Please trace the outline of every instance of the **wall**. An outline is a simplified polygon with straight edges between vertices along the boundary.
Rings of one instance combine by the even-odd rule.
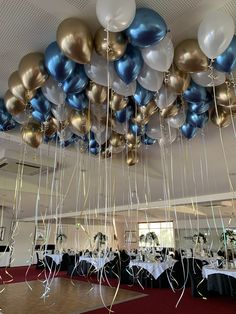
[[[0,244],[1,246],[8,245],[9,241],[10,234],[10,230],[11,226],[12,218],[3,213],[3,216],[2,227],[5,227],[5,231],[4,240],[2,241],[0,241]]]

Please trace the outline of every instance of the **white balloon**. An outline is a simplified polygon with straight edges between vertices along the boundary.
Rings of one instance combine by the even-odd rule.
[[[12,116],[12,117],[16,122],[20,124],[24,124],[28,122],[30,117],[30,114],[29,110],[26,110],[16,115]]]
[[[104,131],[105,129],[105,124],[101,122],[101,120],[95,116],[93,114],[91,117],[91,131],[95,133],[100,133]]]
[[[73,133],[72,133],[70,128],[68,127],[67,127],[63,129],[59,132],[57,132],[58,135],[61,142],[64,142],[68,140],[72,137]]]
[[[153,69],[161,72],[165,72],[168,71],[173,61],[174,53],[174,47],[172,41],[168,35],[166,37],[157,44],[141,50],[143,58],[146,64]]]
[[[51,110],[55,118],[59,121],[64,121],[68,119],[69,115],[69,110],[67,106],[63,104],[61,104],[57,106],[52,106]]]
[[[94,52],[93,51],[90,64],[85,64],[84,68],[87,75],[94,82],[103,86],[108,86],[108,71],[109,73],[109,86],[111,86],[113,81],[114,72],[114,68],[113,63],[109,62],[108,66],[107,67],[107,63],[106,59],[105,59]]]
[[[184,109],[181,109],[179,113],[173,117],[167,118],[166,120],[170,127],[178,129],[185,123],[186,118],[186,114]]]
[[[226,79],[226,74],[222,72],[216,71],[218,70],[213,70],[213,77],[210,77],[211,71],[212,70],[207,70],[209,71],[193,73],[192,72],[191,76],[194,82],[201,86],[208,87],[216,86],[220,85],[224,83]]]
[[[146,132],[147,136],[148,136],[153,139],[160,139],[162,134],[161,133],[161,128],[159,114],[157,113],[155,113],[150,119],[147,125],[147,129]]]
[[[111,145],[110,144],[109,148],[113,155],[114,154],[118,154],[122,152],[125,148],[125,145],[122,145],[118,147],[115,147]]]
[[[121,123],[118,121],[116,121],[114,126],[112,128],[113,132],[114,130],[115,132],[123,135],[128,133],[128,131],[129,127],[127,122]]]
[[[174,91],[170,88],[168,88],[163,85],[162,86],[157,95],[157,99],[156,100],[157,106],[161,109],[163,109],[167,107],[173,103],[176,100],[177,96],[176,92]]]
[[[208,58],[213,59],[223,53],[229,45],[234,35],[235,28],[234,23],[232,16],[221,9],[221,10],[211,12],[201,23],[198,30],[198,42],[201,49]]]
[[[72,133],[78,135],[80,137],[84,137],[84,134],[83,134],[79,132],[71,125],[69,125],[69,127]]]
[[[177,138],[177,134],[178,130],[175,128],[171,128],[166,124],[165,123],[162,127],[162,135],[160,139],[158,141],[160,146],[165,145],[169,145],[173,143],[176,139]]]
[[[56,105],[64,104],[66,96],[67,95],[63,92],[62,88],[58,82],[54,80],[50,77],[45,83],[43,87],[41,89],[44,96],[51,102]]]
[[[111,130],[109,127],[106,131],[106,128],[103,132],[99,133],[96,133],[95,136],[95,140],[99,143],[97,144],[102,145],[108,141],[111,135]]]
[[[112,85],[112,89],[118,94],[126,97],[130,96],[134,94],[136,90],[136,81],[134,81],[127,85],[126,83],[121,80],[115,72],[114,73],[113,81]]]
[[[107,116],[107,103],[103,103],[105,104],[91,104],[90,106],[90,110],[93,114],[93,115],[97,117],[97,119],[99,119],[103,118]]]
[[[157,91],[161,88],[163,81],[163,73],[155,70],[149,67],[148,65],[144,64],[140,73],[137,80],[138,80],[139,84],[144,88],[151,91]]]
[[[136,10],[136,5],[135,0],[108,0],[110,1],[104,0],[97,0],[96,7],[96,14],[99,21],[102,26],[106,29],[111,32],[119,32],[125,30],[132,22],[134,18]]]

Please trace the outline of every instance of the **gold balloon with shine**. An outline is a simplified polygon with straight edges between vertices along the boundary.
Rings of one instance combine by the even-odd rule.
[[[48,137],[50,137],[55,134],[58,130],[59,129],[58,125],[58,121],[54,118],[50,118],[48,121],[44,122],[44,135]]]
[[[221,106],[217,106],[217,112],[215,108],[212,111],[210,115],[211,119],[212,122],[216,125],[221,128],[224,128],[228,126],[232,123],[230,111],[223,109],[225,108]]]
[[[38,148],[41,143],[42,143],[43,139],[43,133],[41,129],[41,125],[35,121],[31,120],[31,121],[22,127],[21,132],[23,141],[33,148]]]
[[[128,102],[128,99],[125,97],[121,95],[120,95],[113,91],[111,95],[110,104],[110,108],[114,111],[118,111],[123,109],[127,106]]]
[[[126,133],[126,137],[125,135],[126,139],[127,145],[129,149],[133,149],[139,147],[140,145],[140,137],[135,135],[132,132],[128,131],[130,132]]]
[[[18,71],[14,71],[10,76],[8,80],[8,85],[9,89],[14,96],[20,100],[25,103],[32,98],[33,98],[36,92],[37,91],[33,90],[31,91],[26,89],[23,84],[19,75]]]
[[[77,18],[69,18],[61,22],[57,30],[57,42],[60,48],[65,55],[69,58],[78,63],[82,64],[86,64],[90,63],[93,49],[93,39],[90,31],[88,27],[84,22]]]
[[[107,88],[94,82],[90,82],[89,86],[87,87],[86,92],[87,96],[91,102],[92,103],[98,104],[102,104],[106,101],[107,97]]]
[[[124,34],[120,32],[108,32],[102,27],[97,30],[97,31],[95,35],[94,42],[95,49],[97,53],[110,61],[114,61],[120,58],[124,53],[126,49],[127,45],[127,40]]]
[[[110,144],[114,147],[117,147],[124,146],[125,142],[125,140],[124,135],[119,134],[113,131],[109,140]]]
[[[178,114],[179,110],[179,105],[178,107],[174,101],[174,104],[172,104],[168,106],[160,111],[160,116],[165,119],[168,118],[173,117]]]
[[[26,104],[14,96],[10,91],[11,90],[7,90],[7,92],[5,94],[4,99],[6,108],[9,113],[14,116],[15,115],[19,114],[25,110],[26,108]]]
[[[73,110],[70,115],[69,120],[70,123],[78,132],[82,134],[86,134],[90,131],[91,127],[91,123],[89,115],[87,111],[83,112],[80,112]]]
[[[195,39],[188,39],[183,41],[175,48],[174,57],[174,62],[178,69],[184,72],[200,72],[207,71],[208,69],[208,59],[201,50],[197,40]]]
[[[44,56],[42,53],[36,52],[34,53],[30,53],[23,57],[20,62],[19,64],[19,68],[18,70],[20,78],[25,88],[30,91],[37,89],[43,86],[48,77],[44,64]]]
[[[236,98],[235,91],[233,85],[228,82],[227,82],[215,87],[217,88],[214,89],[216,90],[216,97],[217,105],[221,106],[230,107],[236,107]]]
[[[129,166],[132,166],[138,163],[139,159],[138,153],[137,150],[133,149],[131,150],[130,150],[127,152],[126,161]]]
[[[178,94],[182,94],[188,87],[190,83],[191,78],[190,74],[179,70],[176,66],[173,65],[170,69],[170,72],[167,78],[167,83],[166,81],[165,85],[173,90]]]

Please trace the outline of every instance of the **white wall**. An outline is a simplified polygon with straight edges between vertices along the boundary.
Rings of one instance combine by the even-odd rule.
[[[0,241],[0,244],[1,246],[8,245],[9,241],[10,231],[11,226],[12,218],[3,214],[2,228],[3,227],[5,227],[5,231],[4,240],[2,241]]]

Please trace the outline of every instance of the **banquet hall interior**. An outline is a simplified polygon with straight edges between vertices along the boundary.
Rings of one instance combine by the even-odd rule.
[[[236,0],[0,0],[0,263],[0,314],[85,313],[89,314],[112,313],[192,313],[235,313],[236,307],[236,56]]]

